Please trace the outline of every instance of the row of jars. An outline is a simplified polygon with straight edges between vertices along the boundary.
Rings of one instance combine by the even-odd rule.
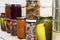
[[[15,35],[20,39],[33,40],[52,40],[52,17],[48,16],[50,17],[38,17],[37,20],[33,20],[27,19],[24,17],[17,17],[17,20],[8,18],[6,18],[4,13],[2,13],[1,18],[1,27],[2,31],[6,31],[7,33],[11,33],[11,35],[15,36]]]

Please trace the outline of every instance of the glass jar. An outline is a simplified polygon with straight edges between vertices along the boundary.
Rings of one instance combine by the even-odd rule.
[[[20,39],[25,39],[26,37],[26,21],[24,17],[17,17],[17,37]]]
[[[11,31],[11,35],[16,36],[17,34],[17,24],[16,20],[11,20],[11,25],[10,29]]]
[[[5,9],[6,14],[6,18],[10,18],[11,17],[10,13],[11,11],[10,6],[11,8],[10,4],[6,4]]]
[[[1,13],[1,29],[4,31],[6,31],[6,24],[5,13]]]
[[[27,19],[36,19],[40,14],[40,10],[39,1],[37,0],[27,0],[27,1],[26,5],[27,3],[26,11]]]
[[[10,18],[6,18],[6,32],[9,33],[10,33],[11,21],[11,19]]]
[[[38,16],[38,19],[36,23],[36,40],[52,40],[52,17],[48,17],[50,16],[46,17],[41,17],[39,18]]]
[[[35,28],[36,20],[30,20],[26,19],[26,40],[35,40]]]

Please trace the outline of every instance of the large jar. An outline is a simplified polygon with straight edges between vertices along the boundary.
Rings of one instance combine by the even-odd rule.
[[[26,21],[24,17],[17,17],[17,37],[20,39],[25,39],[26,37]]]
[[[11,31],[11,35],[16,36],[17,34],[17,24],[16,20],[11,20],[11,25],[10,29]]]
[[[36,20],[30,20],[26,19],[26,40],[35,40],[35,28]]]
[[[36,26],[36,40],[52,40],[52,17],[48,17],[50,16],[46,17],[42,17],[38,18]]]
[[[9,33],[10,33],[11,21],[11,19],[10,18],[6,18],[6,32]]]
[[[39,1],[37,0],[27,0],[26,5],[27,3],[26,9],[26,13],[27,17],[26,15],[27,19],[35,19],[40,15],[40,11],[39,8],[40,10]]]
[[[1,13],[1,29],[4,31],[6,31],[6,24],[5,13]]]

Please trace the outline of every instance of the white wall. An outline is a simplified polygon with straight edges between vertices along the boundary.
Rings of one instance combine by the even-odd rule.
[[[45,6],[51,6],[51,8],[40,8],[40,14],[43,15],[47,15],[51,16],[52,14],[52,0],[40,0],[40,5]],[[14,4],[18,3],[22,5],[26,5],[26,0],[0,0],[0,12],[5,12],[5,4],[7,3],[9,4],[16,3]],[[23,9],[22,10],[22,15],[25,16],[26,16],[26,12],[25,8]]]

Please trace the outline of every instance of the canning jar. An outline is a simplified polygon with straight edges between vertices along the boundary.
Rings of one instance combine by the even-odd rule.
[[[36,20],[30,20],[26,19],[26,40],[35,40],[35,28]]]
[[[38,17],[38,19],[36,23],[36,40],[52,40],[52,17],[48,16],[46,17]]]
[[[4,31],[6,31],[6,22],[5,13],[1,13],[1,29]]]
[[[26,37],[26,21],[24,17],[17,17],[17,37],[20,39],[25,39]]]
[[[11,25],[10,29],[11,31],[11,35],[16,36],[17,34],[17,24],[16,20],[11,20]]]
[[[27,17],[26,15],[27,19],[35,19],[40,15],[39,11],[40,12],[39,8],[40,10],[39,1],[37,0],[27,0],[26,5],[27,3],[26,9],[26,13]]]
[[[6,18],[6,32],[9,33],[10,33],[11,21],[11,19],[10,18]]]

